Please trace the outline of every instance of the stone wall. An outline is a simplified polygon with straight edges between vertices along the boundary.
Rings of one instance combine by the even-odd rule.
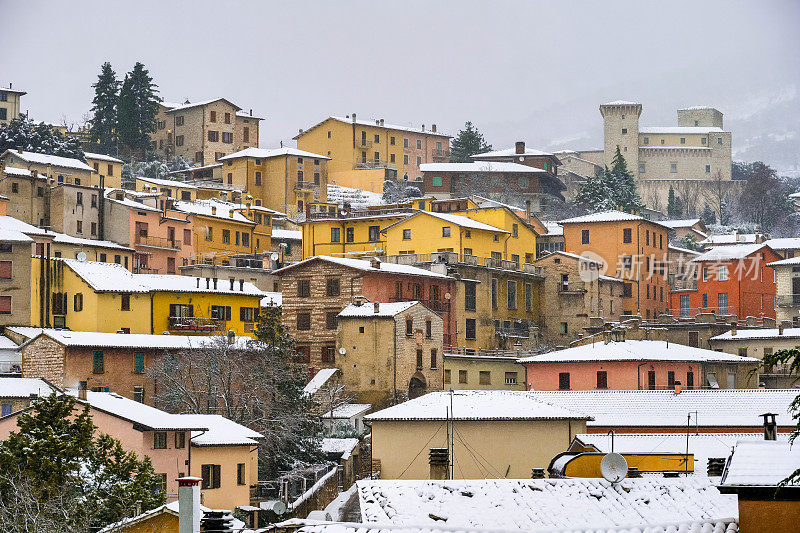
[[[64,388],[65,366],[65,347],[45,335],[34,340],[22,349],[22,377],[29,378],[42,378],[47,380],[58,388]]]

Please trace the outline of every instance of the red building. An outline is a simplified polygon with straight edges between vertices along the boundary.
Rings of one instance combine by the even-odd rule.
[[[767,267],[768,263],[779,260],[780,256],[766,244],[748,244],[716,247],[692,260],[697,266],[697,276],[696,287],[691,286],[670,291],[670,313],[676,316],[694,316],[698,313],[713,313],[719,315],[735,315],[740,319],[750,316],[775,318],[775,302],[776,288],[773,270]]]

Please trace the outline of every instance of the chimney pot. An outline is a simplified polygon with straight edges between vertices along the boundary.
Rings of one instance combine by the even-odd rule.
[[[675,381],[674,384],[674,390],[675,394],[680,394],[682,389],[682,385],[680,381]]]
[[[776,414],[772,413],[765,413],[761,415],[764,420],[764,440],[777,440],[777,431]]]
[[[431,127],[431,131],[435,133],[437,132],[437,128],[436,124],[432,124]]]
[[[210,278],[206,277],[206,289],[209,289],[210,287]]]
[[[737,334],[737,325],[734,323],[731,328],[731,334],[732,336],[736,336]]]
[[[525,152],[525,142],[523,141],[517,141],[515,144],[515,153],[518,154],[524,154]]]
[[[200,524],[202,513],[200,506],[200,488],[199,484],[202,478],[188,476],[177,479],[178,485],[179,519],[178,533],[195,533],[200,531]]]
[[[352,119],[353,123],[356,123],[356,113],[352,113]]]
[[[424,133],[425,129],[425,125],[423,123],[421,126],[421,129]]]
[[[239,281],[239,286],[240,292],[244,292],[244,281],[245,280],[241,279]]]
[[[374,313],[379,313],[380,309],[380,303],[378,302],[374,302],[373,305]]]
[[[218,278],[214,277],[213,280],[213,287],[215,291],[217,288],[217,286]]]
[[[230,278],[229,281],[230,285],[229,290],[232,291],[234,290],[235,278]]]
[[[213,206],[212,205],[211,210],[212,215],[215,215],[216,213],[216,208],[217,207]]]
[[[84,401],[88,400],[87,399],[87,390],[88,386],[87,381],[79,381],[78,390],[78,399]]]

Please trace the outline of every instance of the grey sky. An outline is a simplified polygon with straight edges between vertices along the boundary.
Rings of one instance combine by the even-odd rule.
[[[521,139],[544,148],[598,146],[603,132],[597,105],[607,100],[634,99],[643,103],[642,124],[674,124],[676,107],[701,104],[719,107],[728,119],[752,120],[753,112],[782,101],[800,102],[800,2],[667,1],[505,2],[492,1],[426,2],[324,2],[148,1],[85,1],[51,2],[2,0],[6,22],[0,36],[0,83],[29,91],[23,106],[35,119],[60,123],[62,114],[75,121],[89,109],[93,84],[102,62],[109,60],[120,77],[139,59],[148,67],[166,101],[224,96],[264,117],[261,146],[273,146],[331,114],[357,113],[363,118],[383,118],[392,123],[437,124],[441,130],[453,133],[471,119],[497,148]],[[786,133],[798,122],[797,111],[790,122],[774,125]]]

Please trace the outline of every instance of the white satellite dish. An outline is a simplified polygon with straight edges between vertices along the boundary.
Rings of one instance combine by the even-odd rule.
[[[279,500],[269,500],[260,502],[259,507],[264,510],[268,510],[280,515],[286,512],[287,508],[286,504]]]
[[[617,453],[610,453],[605,455],[601,461],[600,468],[603,478],[612,483],[617,483],[623,480],[627,476],[628,468],[627,462],[623,456]]]
[[[85,252],[81,251],[76,255],[76,259],[79,261],[83,262],[86,261],[87,257],[87,255]]]
[[[339,351],[338,349],[340,355],[342,355],[342,356],[346,354],[346,349],[344,347],[340,347]]]
[[[277,252],[273,252],[270,257],[270,258],[272,261],[276,261],[279,259],[279,255]]]

